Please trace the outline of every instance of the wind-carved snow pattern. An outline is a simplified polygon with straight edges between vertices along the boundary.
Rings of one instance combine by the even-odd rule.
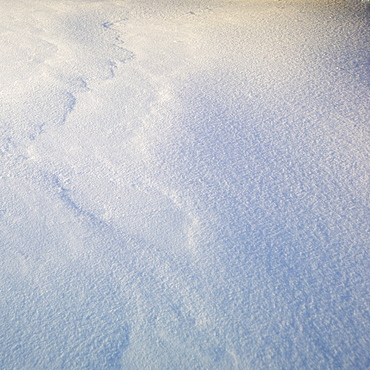
[[[95,41],[99,41],[101,50],[93,59],[96,64],[92,69],[90,64],[83,62],[84,53],[95,52],[94,45],[88,45],[83,38],[79,38],[80,32],[80,24],[84,24],[83,20],[74,18],[63,20],[69,29],[61,26],[55,31],[51,29],[42,29],[43,23],[53,16],[54,9],[48,14],[49,9],[40,7],[40,16],[31,16],[31,21],[27,26],[29,33],[24,38],[24,29],[12,23],[12,18],[4,20],[7,28],[2,41],[2,49],[6,57],[2,59],[4,76],[3,81],[3,95],[0,103],[1,141],[1,154],[7,153],[16,148],[23,154],[26,147],[42,133],[47,132],[49,126],[60,126],[64,124],[75,107],[78,94],[90,91],[89,82],[114,78],[115,71],[121,63],[125,63],[134,57],[133,53],[124,48],[118,32],[113,29],[114,23],[110,22],[99,23],[94,21],[81,31],[88,35],[96,35]],[[14,16],[27,17],[27,8],[20,9],[14,8]],[[13,55],[17,60],[13,67],[9,61]],[[7,85],[7,81],[13,77],[14,87]],[[69,54],[69,59],[64,63],[65,54]],[[100,28],[106,32],[99,31],[93,28]]]
[[[369,212],[369,68],[367,51],[369,47],[368,9],[363,1],[222,1],[125,1],[73,1],[25,0],[21,2],[0,1],[0,252],[0,369],[22,369],[365,369],[369,367]]]

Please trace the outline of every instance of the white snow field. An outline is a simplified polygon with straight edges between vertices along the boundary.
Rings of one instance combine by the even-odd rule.
[[[24,369],[366,369],[370,368],[370,275],[369,256],[370,234],[370,5],[360,0],[60,0],[0,0],[0,369]]]

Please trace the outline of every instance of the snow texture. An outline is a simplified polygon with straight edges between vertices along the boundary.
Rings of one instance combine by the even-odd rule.
[[[368,369],[370,365],[369,265],[370,225],[369,169],[370,165],[370,61],[370,3],[359,0],[159,0],[154,2],[147,0],[0,0],[0,249],[0,369]]]

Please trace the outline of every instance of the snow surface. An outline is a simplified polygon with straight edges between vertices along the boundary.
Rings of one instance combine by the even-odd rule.
[[[369,261],[370,223],[369,174],[370,160],[369,123],[370,101],[370,8],[367,2],[352,0],[158,0],[64,0],[0,0],[0,163],[1,169],[0,202],[0,369],[361,369],[370,368]]]

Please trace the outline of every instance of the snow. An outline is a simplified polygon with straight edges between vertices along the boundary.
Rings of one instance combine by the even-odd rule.
[[[0,288],[0,368],[7,369],[364,369],[370,367],[369,304],[370,185],[369,98],[369,5],[357,0],[322,1],[278,0],[179,0],[150,2],[146,0],[74,0],[64,1],[42,0],[0,1],[0,243],[1,249]]]

